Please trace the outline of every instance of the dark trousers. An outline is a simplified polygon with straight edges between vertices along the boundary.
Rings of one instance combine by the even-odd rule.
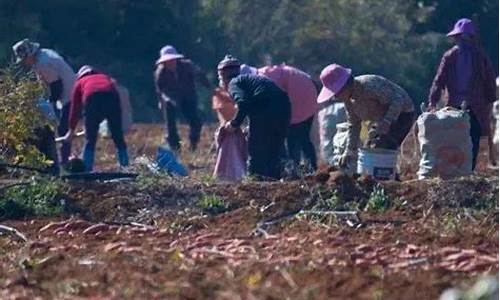
[[[57,151],[54,132],[49,126],[46,126],[35,129],[35,134],[36,138],[29,142],[34,144],[39,151],[44,155],[46,159],[53,161],[45,170],[50,174],[55,175],[59,175],[59,167]]]
[[[474,113],[470,110],[469,109],[470,123],[470,135],[472,143],[472,153],[473,157],[472,164],[472,171],[474,171],[476,166],[478,154],[479,154],[480,145],[481,133],[482,133],[480,124]]]
[[[127,148],[125,141],[122,127],[121,110],[119,97],[117,93],[113,92],[104,92],[100,93],[94,93],[85,101],[84,111],[86,138],[85,152],[94,153],[98,135],[99,126],[102,121],[107,120],[112,139],[115,145],[118,150],[123,150]]]
[[[290,104],[286,95],[280,100],[273,99],[274,102],[272,106],[268,106],[265,113],[261,113],[257,115],[249,115],[250,124],[248,142],[248,151],[249,157],[248,170],[249,176],[254,176],[261,180],[272,179],[280,179],[282,169],[281,158],[282,150],[287,136],[290,122]]]
[[[60,117],[59,124],[57,128],[57,132],[58,136],[63,136],[68,132],[69,126],[70,103],[68,103],[63,106],[59,116]],[[67,162],[69,157],[71,153],[71,142],[69,141],[64,141],[66,142],[62,142],[60,153],[61,163],[64,164]]]
[[[179,101],[175,107],[171,102],[167,102],[166,108],[167,114],[167,128],[168,134],[166,139],[171,149],[176,150],[180,150],[180,138],[178,132],[176,123],[178,111],[179,109],[188,121],[190,126],[190,137],[191,150],[195,150],[199,142],[202,125],[201,121],[198,115],[197,105],[197,101],[193,100],[187,100],[183,101]]]
[[[383,136],[377,137],[369,142],[371,147],[378,148],[397,150],[404,140],[408,133],[412,127],[415,119],[415,112],[409,112],[407,113],[401,113],[396,121],[391,124],[390,128],[389,133]]]
[[[301,160],[301,154],[304,154],[305,159],[309,161],[311,167],[316,171],[317,165],[316,152],[313,144],[310,139],[310,133],[314,117],[314,115],[308,119],[300,123],[296,124],[290,125],[287,140],[287,145],[289,157],[293,160],[296,165],[299,165]]]

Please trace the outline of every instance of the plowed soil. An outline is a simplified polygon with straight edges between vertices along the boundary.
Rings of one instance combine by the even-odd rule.
[[[17,229],[28,237],[26,242],[11,235],[0,235],[0,299],[278,299],[437,299],[443,290],[452,286],[468,286],[483,274],[498,275],[498,174],[487,169],[483,152],[479,170],[474,176],[447,181],[434,180],[379,183],[392,205],[383,212],[363,211],[370,194],[378,183],[367,177],[351,178],[324,168],[317,174],[294,181],[276,182],[246,182],[239,184],[217,183],[208,178],[214,164],[214,154],[211,149],[213,128],[205,128],[199,152],[182,151],[181,157],[191,170],[191,179],[177,179],[145,173],[133,182],[68,182],[63,197],[73,206],[72,213],[49,219],[8,220],[1,223]],[[163,141],[161,126],[138,125],[128,137],[131,156],[154,156],[156,147]],[[303,213],[317,210],[316,203],[339,196],[345,204],[341,211],[352,211],[354,203],[360,211],[354,215],[323,216],[319,218]],[[99,142],[97,165],[102,170],[114,169],[114,149],[107,139]],[[223,200],[227,211],[217,214],[204,211],[198,204],[199,199],[208,196]],[[182,127],[182,136],[187,137],[186,128]]]

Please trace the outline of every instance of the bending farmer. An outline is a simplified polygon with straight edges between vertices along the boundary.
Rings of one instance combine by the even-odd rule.
[[[413,124],[415,116],[413,103],[406,91],[396,84],[383,77],[375,75],[363,75],[355,77],[351,76],[351,70],[336,64],[332,64],[326,67],[321,73],[320,77],[323,87],[317,101],[322,102],[334,97],[345,104],[346,115],[348,123],[350,124],[347,141],[347,149],[341,160],[341,165],[345,165],[349,161],[355,157],[359,144],[362,121],[375,121],[376,125],[370,134],[372,138],[369,146],[375,148],[396,149],[400,146]]]
[[[49,101],[57,108],[57,103],[62,104],[57,132],[60,137],[68,131],[68,121],[70,105],[70,93],[76,78],[73,70],[65,60],[57,53],[50,49],[40,49],[40,45],[27,39],[18,42],[12,47],[16,57],[16,63],[19,63],[26,68],[33,68],[38,77],[48,89],[49,93]],[[71,152],[71,145],[70,140],[62,143],[61,152],[61,163],[66,163]]]
[[[119,96],[112,78],[95,70],[89,66],[83,66],[79,71],[77,75],[77,80],[72,93],[70,117],[69,118],[69,130],[64,138],[70,140],[74,137],[76,129],[82,109],[85,121],[86,142],[84,150],[83,159],[87,171],[92,171],[99,126],[102,121],[107,120],[111,135],[118,152],[118,161],[121,167],[128,166],[129,162],[126,143],[125,143],[122,126],[121,110]]]
[[[248,171],[250,176],[255,176],[261,179],[279,179],[281,175],[280,152],[286,139],[290,122],[291,106],[287,94],[266,77],[250,74],[240,75],[240,62],[228,54],[218,65],[218,70],[220,85],[227,90],[236,103],[238,108],[236,116],[224,126],[225,130],[233,131],[240,126],[245,118],[249,118],[249,135],[248,139],[249,163]]]

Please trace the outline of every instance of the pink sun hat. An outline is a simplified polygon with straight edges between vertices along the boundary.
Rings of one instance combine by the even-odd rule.
[[[450,31],[447,35],[448,37],[460,34],[464,34],[475,35],[476,33],[475,27],[473,23],[470,19],[464,18],[462,18],[456,22],[452,31]]]
[[[156,64],[159,64],[170,60],[182,58],[185,56],[183,55],[178,53],[176,49],[172,46],[171,45],[167,45],[160,49],[160,57],[156,62]]]
[[[320,79],[323,85],[323,87],[317,99],[317,103],[322,103],[328,100],[342,89],[347,82],[351,76],[352,70],[337,64],[331,64],[323,69],[320,75]]]

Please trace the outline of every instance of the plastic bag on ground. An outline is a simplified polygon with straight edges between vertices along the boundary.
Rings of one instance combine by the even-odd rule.
[[[221,180],[234,182],[241,181],[246,174],[246,163],[248,155],[247,148],[247,142],[241,129],[237,129],[233,132],[229,132],[223,128],[220,128],[216,131],[215,136],[217,147],[217,158],[214,171],[213,176]]]
[[[425,179],[435,177],[440,177],[444,179],[448,179],[456,177],[470,175],[472,172],[472,144],[470,136],[470,123],[468,113],[461,110],[450,107],[445,107],[435,112],[428,112],[424,113],[417,119],[418,135],[418,139],[421,156],[419,170],[417,174],[419,179]]]
[[[173,175],[182,176],[188,176],[189,174],[188,170],[185,167],[177,158],[174,152],[169,149],[168,150],[168,146],[159,146],[158,151],[157,149],[156,165],[158,169],[166,172]]]

